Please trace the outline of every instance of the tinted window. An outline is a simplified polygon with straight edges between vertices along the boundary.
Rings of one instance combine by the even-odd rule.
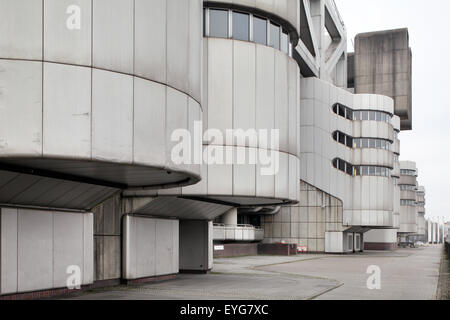
[[[253,27],[254,33],[253,37],[255,42],[260,44],[267,45],[267,20],[261,18],[255,17],[253,19]]]
[[[362,114],[362,120],[366,121],[369,120],[369,112],[367,111],[363,111]]]
[[[274,48],[279,49],[280,49],[280,28],[279,26],[272,23],[270,25],[270,41],[269,45]]]
[[[210,9],[210,22],[209,29],[210,27],[209,34],[212,37],[228,38],[228,11],[222,10]]]
[[[237,12],[233,12],[233,32],[232,34],[234,39],[246,41],[249,41],[249,15],[247,14]]]

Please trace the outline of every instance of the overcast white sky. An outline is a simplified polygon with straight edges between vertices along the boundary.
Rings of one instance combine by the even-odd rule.
[[[450,20],[449,16],[450,8],[450,0],[335,0],[341,15],[346,25],[349,40],[348,51],[353,51],[352,41],[357,33],[372,31],[408,27],[413,57],[413,130],[400,133],[401,145],[401,160],[411,160],[416,162],[419,170],[419,183],[426,188],[426,209],[428,217],[444,216],[450,221],[450,64]]]

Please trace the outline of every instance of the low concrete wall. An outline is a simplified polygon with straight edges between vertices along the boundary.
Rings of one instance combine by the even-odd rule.
[[[66,288],[68,279],[75,270],[67,270],[71,266],[79,267],[81,285],[88,285],[94,282],[93,225],[93,217],[92,213],[85,214],[12,208],[0,208],[0,242],[1,246],[0,253],[0,295],[21,293]]]
[[[178,259],[179,255],[179,220],[155,219],[128,215],[124,217],[123,228],[123,280],[132,280],[149,278],[159,276],[177,274],[179,270],[179,263]]]
[[[296,255],[297,253],[297,245],[293,244],[258,244],[258,254],[263,255],[278,255],[283,256]]]
[[[385,243],[365,242],[364,245],[364,250],[368,250],[385,251],[391,251],[397,249],[398,247],[397,243]]]
[[[258,243],[245,243],[243,244],[214,244],[214,258],[231,257],[254,256],[258,254]],[[223,250],[216,250],[216,247],[223,247]]]

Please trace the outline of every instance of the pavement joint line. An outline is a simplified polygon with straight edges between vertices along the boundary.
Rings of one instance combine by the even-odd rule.
[[[305,300],[314,300],[319,297],[323,295],[339,288],[345,285],[344,284],[342,281],[341,283],[333,288],[327,289],[322,292],[308,298]]]

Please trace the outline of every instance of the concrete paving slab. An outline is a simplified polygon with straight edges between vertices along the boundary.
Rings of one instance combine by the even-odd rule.
[[[212,273],[207,275],[179,275],[175,280],[139,286],[119,286],[111,288],[92,290],[69,298],[71,299],[94,300],[126,300],[130,299],[147,300],[175,299],[180,300],[241,300],[269,300],[273,299],[288,300],[316,299],[335,300],[376,300],[380,299],[393,300],[401,299],[414,300],[436,299],[440,262],[443,250],[441,246],[430,246],[416,249],[401,249],[391,252],[379,252],[373,251],[352,255],[306,255],[286,257],[270,256],[262,256],[216,259]],[[369,290],[366,283],[370,275],[366,273],[368,266],[377,265],[381,271],[381,290]]]

